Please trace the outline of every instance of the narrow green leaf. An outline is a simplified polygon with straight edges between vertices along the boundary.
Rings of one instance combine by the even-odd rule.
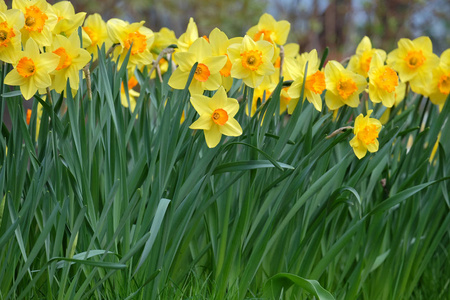
[[[296,275],[287,273],[279,273],[268,280],[265,285],[265,291],[266,295],[273,299],[279,299],[283,291],[286,292],[290,287],[294,285],[299,287],[311,294],[319,300],[333,300],[335,299],[332,294],[322,287],[318,281],[306,279]]]

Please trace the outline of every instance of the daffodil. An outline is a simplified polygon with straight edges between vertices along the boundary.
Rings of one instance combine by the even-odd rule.
[[[432,75],[432,80],[430,86],[430,93],[429,98],[432,103],[438,105],[441,111],[450,93],[450,49],[448,49],[442,53],[440,58],[440,62],[439,66],[434,69]]]
[[[118,67],[122,64],[128,52],[131,49],[128,66],[132,68],[136,66],[147,65],[151,63],[153,58],[152,54],[149,52],[154,40],[154,34],[152,30],[144,26],[144,21],[137,23],[129,23],[119,19],[115,18],[108,20],[107,27],[108,35],[113,43],[120,43],[120,46],[116,47],[114,51],[114,58],[119,58]]]
[[[4,80],[5,84],[13,86],[19,86],[23,96],[27,100],[33,97],[38,89],[44,89],[50,86],[52,82],[49,73],[53,71],[58,66],[59,60],[59,56],[53,53],[40,53],[38,45],[31,37],[27,42],[24,51],[19,52],[19,59],[17,64],[14,69],[7,74]]]
[[[352,107],[356,107],[360,104],[359,94],[363,92],[367,85],[366,78],[349,70],[344,69],[340,63],[336,61],[329,61],[325,68],[325,74],[326,90],[325,98],[326,104],[330,110],[334,110],[346,105]]]
[[[159,52],[170,45],[176,45],[177,43],[177,39],[174,31],[169,29],[165,27],[164,27],[160,29],[160,31],[155,33],[155,37],[154,42],[151,49],[155,49],[158,53]]]
[[[411,41],[410,39],[402,38],[398,43],[398,48],[389,53],[387,59],[387,64],[399,73],[400,80],[403,82],[409,82],[412,90],[416,93],[428,96],[429,92],[429,88],[432,78],[432,70],[439,65],[439,57],[432,52],[432,45],[431,40],[427,37],[422,36]]]
[[[134,90],[133,88],[138,85],[138,82],[134,76],[131,76],[127,84],[128,93],[129,97],[127,99],[125,88],[123,83],[122,81],[121,90],[121,96],[120,94],[121,104],[125,107],[129,107],[131,112],[133,113],[136,105],[136,97],[139,97],[140,93]]]
[[[190,94],[202,94],[204,90],[214,90],[218,89],[222,81],[220,71],[226,63],[227,59],[225,55],[213,56],[211,45],[203,38],[198,38],[191,46],[187,52],[178,52],[174,54],[175,59],[180,66],[172,73],[168,83],[172,88],[179,89],[184,89],[188,79],[191,70],[195,63],[198,63],[194,76],[189,87]]]
[[[21,35],[20,30],[24,25],[24,17],[21,11],[15,9],[11,9],[4,12],[0,12],[0,60],[9,63],[13,64],[17,61],[19,53],[21,49]]]
[[[306,62],[308,64],[304,89],[304,96],[309,102],[313,104],[317,111],[322,111],[322,100],[321,95],[325,89],[326,86],[325,81],[325,76],[323,72],[319,70],[320,61],[316,50],[312,50],[311,52],[302,54],[298,60],[286,58],[288,62],[287,64],[288,72],[290,73],[294,80],[288,91],[289,96],[293,99],[289,102],[288,113],[292,114],[295,108],[298,103],[302,88],[305,75]]]
[[[252,27],[248,30],[246,34],[251,37],[254,41],[258,41],[262,39],[266,41],[280,45],[285,45],[290,29],[290,22],[283,20],[277,22],[270,14],[264,13],[260,18],[258,24]]]
[[[67,37],[71,36],[73,32],[74,32],[82,25],[86,15],[86,13],[84,12],[75,13],[74,7],[71,2],[67,1],[61,1],[53,4],[53,9],[56,15],[57,15],[58,21],[53,30],[53,34],[59,34],[63,35]]]
[[[182,34],[178,39],[178,50],[181,52],[187,52],[191,45],[199,38],[198,29],[196,24],[193,18],[191,17],[190,19],[185,33]]]
[[[212,53],[214,56],[225,55],[227,59],[226,63],[220,71],[222,78],[222,84],[226,90],[230,89],[233,82],[233,78],[231,76],[231,72],[232,64],[227,52],[228,47],[233,44],[242,42],[242,38],[238,38],[228,39],[227,35],[223,32],[217,28],[214,28],[211,32],[209,36],[209,42],[212,48]]]
[[[98,49],[102,47],[104,43],[107,51],[112,45],[112,41],[109,39],[107,29],[106,23],[99,14],[95,13],[96,14],[90,15],[86,18],[84,23],[83,30],[89,36],[91,43],[89,44],[83,44],[86,50],[93,55],[94,60],[98,58]]]
[[[272,61],[274,53],[274,45],[266,41],[258,41],[256,42],[246,35],[240,44],[233,44],[228,47],[228,56],[232,62],[231,75],[233,78],[242,79],[247,86],[254,88],[258,86],[263,81],[264,77],[273,74],[275,71]]]
[[[269,77],[265,77],[261,84],[254,89],[251,108],[251,110],[249,113],[249,109],[248,105],[246,106],[245,111],[247,115],[252,116],[255,114],[258,104],[258,103],[262,103],[270,97],[277,84],[271,81]]]
[[[52,45],[52,32],[58,20],[58,19],[51,5],[50,5],[44,0],[13,0],[12,4],[12,8],[21,10],[24,15],[24,25],[21,30],[22,36],[22,43],[24,44],[31,37],[41,48]]]
[[[369,97],[373,103],[377,103],[382,102],[384,106],[391,108],[395,103],[396,88],[399,84],[399,80],[397,74],[391,67],[384,65],[384,62],[381,56],[377,53],[375,53],[372,58],[371,65],[369,72]]]
[[[221,86],[212,98],[197,94],[192,96],[190,100],[192,105],[200,116],[195,122],[190,125],[189,129],[199,129],[204,131],[205,139],[209,148],[213,148],[220,142],[222,135],[231,136],[240,136],[242,133],[242,129],[240,125],[234,117],[239,109],[239,104],[236,99],[228,98],[224,88]]]
[[[296,58],[297,60],[300,56],[299,55],[300,46],[295,43],[290,43],[283,46],[283,54],[284,58],[283,62],[284,66],[282,70],[283,74],[280,74],[281,60],[281,51],[279,47],[275,48],[275,52],[273,61],[275,72],[271,76],[273,82],[278,82],[281,75],[284,77],[284,80],[292,80],[294,79],[292,75],[289,70],[294,68],[288,64],[295,63]]]
[[[356,51],[355,55],[351,57],[347,67],[350,70],[365,77],[368,77],[368,73],[370,68],[371,61],[375,53],[379,55],[383,63],[386,59],[386,53],[384,50],[372,48],[372,45],[370,40],[366,35],[358,45]]]
[[[53,53],[59,56],[59,63],[55,70],[52,72],[53,82],[52,87],[59,93],[66,89],[67,79],[69,82],[71,89],[76,90],[79,88],[79,71],[90,61],[91,57],[89,53],[84,49],[80,48],[80,40],[77,32],[73,32],[69,38],[58,34],[55,38],[51,48]]]
[[[283,87],[280,94],[280,115],[284,113],[287,109],[292,99],[289,95],[288,91],[289,89],[289,87]],[[298,98],[297,101],[298,103]]]
[[[377,139],[382,126],[379,120],[370,117],[372,110],[369,110],[366,116],[364,116],[361,114],[356,118],[353,131],[355,136],[350,142],[350,144],[353,149],[356,156],[360,159],[364,157],[368,151],[372,153],[378,151],[379,143]]]

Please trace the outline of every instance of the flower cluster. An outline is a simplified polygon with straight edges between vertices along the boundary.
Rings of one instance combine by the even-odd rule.
[[[191,18],[185,32],[178,39],[173,31],[163,27],[158,33],[144,26],[144,21],[131,23],[115,18],[105,21],[97,14],[76,13],[70,1],[63,1],[51,5],[44,0],[13,0],[11,10],[0,0],[0,60],[13,65],[13,69],[5,78],[6,85],[19,86],[25,99],[30,99],[38,92],[43,94],[47,88],[59,93],[66,92],[76,93],[80,82],[80,71],[92,60],[98,59],[100,48],[108,49],[120,69],[127,57],[128,83],[122,83],[121,94],[121,103],[133,112],[139,92],[138,82],[134,76],[137,71],[151,70],[150,79],[172,70],[168,84],[175,89],[184,89],[187,85],[191,96],[191,104],[200,116],[189,128],[203,130],[207,145],[214,148],[220,141],[222,135],[235,136],[242,134],[242,129],[234,117],[239,107],[237,100],[228,98],[227,93],[234,84],[244,84],[253,90],[252,106],[245,110],[252,117],[264,100],[270,97],[281,80],[286,80],[280,96],[280,113],[292,114],[300,101],[308,100],[317,111],[329,110],[334,112],[344,106],[353,108],[364,107],[362,99],[368,98],[374,104],[380,103],[388,109],[402,101],[407,88],[428,98],[441,109],[450,91],[450,48],[439,57],[433,51],[429,37],[420,37],[414,40],[402,39],[398,42],[398,48],[387,54],[384,50],[373,48],[369,37],[363,38],[347,65],[331,59],[323,65],[316,50],[300,54],[300,45],[286,42],[291,28],[288,21],[276,21],[270,14],[264,14],[256,25],[250,28],[243,37],[230,38],[217,27],[207,36],[200,36],[195,21]],[[370,111],[366,117],[357,116],[354,128],[355,137],[350,143],[359,159],[378,148],[377,138],[382,124],[369,117]],[[210,98],[203,95],[206,90],[216,94]],[[195,71],[192,80],[188,82],[191,71]],[[166,52],[169,46],[175,50]],[[362,97],[365,92],[368,97]]]

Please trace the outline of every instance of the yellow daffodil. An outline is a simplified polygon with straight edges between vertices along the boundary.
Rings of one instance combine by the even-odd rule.
[[[27,100],[33,97],[38,89],[44,89],[50,86],[52,82],[49,73],[53,71],[58,66],[59,60],[59,56],[53,53],[40,53],[38,45],[33,39],[29,39],[26,44],[24,51],[19,52],[19,59],[17,64],[13,70],[7,74],[4,81],[6,85],[19,86],[23,96]]]
[[[52,45],[51,49],[54,54],[58,55],[59,59],[59,63],[55,70],[52,72],[53,82],[52,87],[59,93],[66,89],[67,80],[69,80],[71,89],[76,90],[79,88],[79,71],[90,61],[91,57],[89,53],[84,49],[80,48],[80,40],[77,32],[73,32],[71,36],[67,38],[61,35],[56,36]]]
[[[432,103],[438,105],[441,111],[450,92],[450,49],[448,49],[442,53],[440,58],[440,62],[439,66],[434,69],[432,75],[432,80],[430,86],[430,92],[429,97]]]
[[[231,75],[233,78],[242,79],[247,86],[254,88],[258,86],[263,81],[264,77],[273,74],[275,71],[272,61],[274,53],[274,45],[266,41],[258,41],[256,42],[246,35],[240,44],[233,44],[228,47],[228,56],[232,62]]]
[[[400,80],[403,82],[409,82],[412,90],[416,93],[428,96],[429,88],[432,78],[432,70],[439,65],[439,57],[432,52],[432,44],[429,38],[424,36],[415,39],[412,41],[405,38],[401,39],[398,43],[398,48],[389,53],[387,59],[387,64],[399,73]]]
[[[252,27],[248,30],[246,34],[251,37],[254,41],[258,41],[262,39],[266,41],[280,45],[285,45],[290,29],[290,22],[283,20],[277,22],[270,14],[264,13],[260,18],[258,24]]]
[[[280,96],[280,115],[284,113],[287,109],[292,99],[289,95],[288,91],[289,89],[289,87],[285,87],[283,88],[282,88]],[[298,98],[297,101],[298,103]]]
[[[152,54],[149,52],[154,40],[154,35],[153,31],[143,25],[145,21],[129,24],[129,23],[119,19],[114,18],[107,21],[107,26],[108,36],[113,43],[120,43],[120,46],[115,47],[114,55],[115,59],[119,58],[118,67],[122,64],[130,48],[131,48],[130,58],[128,64],[129,68],[132,68],[136,66],[147,65],[151,63],[153,58]]]
[[[12,4],[12,8],[21,10],[24,15],[25,23],[24,21],[24,26],[21,30],[22,36],[22,43],[24,44],[31,37],[41,48],[52,44],[52,32],[58,20],[58,19],[51,5],[50,5],[44,0],[13,0]]]
[[[84,23],[83,30],[89,37],[92,43],[88,44],[83,44],[86,50],[93,55],[94,60],[98,58],[98,48],[101,48],[104,43],[106,51],[112,46],[112,43],[108,36],[107,28],[106,23],[99,14],[95,13],[96,14],[90,15],[86,18]]]
[[[239,109],[239,104],[236,99],[228,98],[224,88],[221,86],[212,98],[197,94],[192,96],[190,100],[192,105],[200,116],[195,122],[191,124],[190,129],[199,129],[204,131],[205,139],[209,148],[213,148],[220,142],[222,134],[229,136],[240,136],[242,133],[242,129],[240,125],[234,117]]]
[[[129,103],[128,100],[125,90],[123,82],[122,81],[121,90],[121,97],[120,95],[121,100],[121,104],[125,107],[129,107],[131,112],[133,113],[137,102],[136,101],[136,97],[139,97],[140,93],[132,89],[139,84],[138,83],[137,79],[133,76],[132,75],[128,81],[127,85],[129,97]]]
[[[19,31],[24,25],[24,17],[21,11],[16,9],[12,9],[4,12],[0,12],[0,60],[8,63],[15,64],[18,58],[18,54],[21,49],[21,32]]]
[[[284,74],[280,74],[281,61],[281,57],[280,48],[275,48],[274,63],[275,72],[271,76],[273,82],[278,82],[281,75],[283,75],[284,80],[294,80],[294,79],[288,70],[293,68],[287,65],[293,62],[299,58],[299,54],[300,46],[295,43],[290,43],[283,46],[284,56],[284,60],[283,62],[284,66],[282,72]]]
[[[360,159],[364,157],[368,151],[372,153],[378,151],[379,143],[377,139],[382,126],[379,120],[370,117],[372,110],[369,110],[367,115],[365,117],[361,114],[356,118],[354,127],[353,131],[355,136],[350,142],[350,144],[353,149],[356,156]]]
[[[373,56],[376,52],[379,55],[383,63],[386,59],[386,53],[384,50],[372,48],[372,45],[370,40],[366,35],[361,41],[357,47],[355,55],[351,57],[347,67],[350,70],[365,77],[368,77],[368,73]]]
[[[191,45],[199,38],[198,29],[196,24],[193,18],[191,17],[188,24],[186,32],[181,35],[178,40],[178,51],[183,52],[187,52]]]
[[[174,31],[169,29],[165,27],[164,27],[160,29],[160,31],[155,33],[155,38],[154,42],[152,46],[152,49],[156,49],[158,53],[159,52],[170,45],[177,44],[177,39]]]
[[[360,104],[359,94],[363,92],[368,84],[364,77],[349,70],[344,69],[340,63],[336,61],[329,61],[326,66],[325,69],[326,92],[325,97],[326,104],[330,110],[334,110],[346,105],[352,107],[356,107]]]
[[[312,50],[311,52],[302,54],[298,60],[287,58],[287,62],[286,67],[294,80],[288,91],[289,96],[293,99],[289,102],[288,113],[292,114],[295,108],[298,103],[303,85],[306,63],[308,63],[304,92],[304,96],[309,102],[313,104],[317,111],[322,111],[322,100],[321,95],[325,89],[326,85],[325,80],[325,76],[322,71],[318,70],[320,63],[316,50]]]
[[[384,65],[384,62],[381,56],[377,53],[375,53],[372,58],[371,65],[368,75],[369,75],[369,97],[373,103],[377,103],[382,102],[384,106],[391,108],[395,103],[395,90],[399,83],[399,80],[397,74],[393,69],[388,66]]]
[[[189,88],[191,95],[196,94],[203,94],[204,90],[217,90],[222,83],[220,71],[226,63],[227,59],[225,55],[213,56],[211,45],[203,38],[198,38],[191,46],[187,52],[178,52],[174,54],[175,59],[180,66],[173,72],[168,83],[172,88],[179,89],[184,89],[188,79],[190,71],[195,63],[198,63],[195,73]]]
[[[396,106],[400,104],[404,99],[406,94],[406,84],[400,81],[399,81],[398,85],[395,87],[394,96],[394,106]],[[389,121],[390,113],[392,109],[388,107],[380,118],[380,122],[384,125],[385,124]]]
[[[231,76],[231,72],[232,64],[228,56],[227,49],[231,44],[240,43],[242,42],[242,38],[238,38],[228,39],[227,35],[223,32],[217,28],[216,28],[211,31],[209,37],[209,41],[211,45],[212,49],[212,53],[214,56],[225,55],[227,58],[227,60],[220,72],[222,79],[222,84],[226,90],[230,89],[233,82],[233,78]]]
[[[257,86],[254,90],[252,102],[251,112],[249,114],[249,109],[247,104],[245,109],[246,115],[250,115],[251,117],[255,114],[258,104],[257,106],[258,103],[262,104],[264,99],[267,100],[271,95],[277,84],[271,81],[269,77],[265,77],[261,84]]]
[[[76,13],[73,6],[71,2],[67,1],[61,1],[53,4],[53,9],[56,15],[57,15],[58,21],[53,30],[53,34],[60,34],[68,37],[81,26],[85,18],[86,14],[85,12]]]

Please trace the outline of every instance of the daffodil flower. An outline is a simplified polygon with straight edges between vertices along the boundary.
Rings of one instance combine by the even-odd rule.
[[[222,135],[231,136],[240,136],[242,133],[242,129],[240,125],[234,117],[239,109],[239,105],[236,99],[228,98],[224,88],[221,86],[212,98],[197,94],[192,96],[190,100],[194,108],[200,116],[195,122],[191,124],[190,129],[199,129],[204,131],[205,139],[209,148],[213,148],[220,142]]]
[[[83,46],[89,53],[93,54],[94,61],[98,58],[98,48],[101,48],[104,43],[107,50],[112,46],[112,41],[109,39],[107,29],[106,23],[99,14],[95,13],[95,14],[90,15],[85,19],[84,23],[83,30],[89,37],[91,42],[90,44],[85,44],[83,40]]]
[[[361,114],[356,118],[354,127],[353,131],[355,136],[350,142],[350,144],[353,149],[356,156],[360,159],[364,157],[368,151],[372,153],[378,151],[379,143],[377,139],[382,126],[379,120],[370,117],[372,110],[369,110],[366,116],[364,116]]]
[[[107,21],[107,29],[110,40],[114,43],[120,43],[120,46],[116,47],[114,51],[114,58],[119,58],[118,67],[122,64],[129,50],[131,52],[129,58],[128,67],[132,68],[150,64],[152,61],[153,57],[150,50],[154,40],[154,34],[152,30],[144,26],[144,21],[130,24],[122,20],[114,18]]]
[[[52,72],[53,82],[52,87],[59,93],[66,89],[67,81],[68,79],[71,89],[76,90],[79,88],[79,71],[90,61],[91,57],[89,53],[84,49],[80,48],[80,42],[78,32],[73,32],[71,36],[67,38],[61,35],[57,35],[51,48],[53,53],[59,56],[59,63],[55,70]]]
[[[136,97],[139,97],[140,93],[136,92],[138,91],[133,90],[134,87],[138,85],[138,83],[137,79],[133,76],[132,75],[128,81],[127,86],[129,98],[126,95],[125,88],[123,83],[122,81],[120,98],[121,100],[121,104],[125,107],[129,107],[131,112],[133,113],[137,102],[136,101]]]
[[[266,41],[280,45],[285,45],[290,29],[290,22],[283,20],[277,22],[270,14],[264,13],[260,18],[258,24],[252,27],[248,30],[246,34],[251,37],[254,41],[258,41],[262,39]]]
[[[185,33],[182,34],[178,39],[178,44],[177,42],[178,47],[178,51],[183,52],[187,52],[192,44],[199,38],[198,29],[196,24],[193,18],[191,17],[190,19]]]
[[[438,105],[441,111],[450,92],[450,49],[448,49],[442,53],[440,58],[440,62],[439,66],[434,69],[432,75],[432,80],[430,86],[431,87],[430,92],[429,98],[432,103]]]
[[[70,1],[61,1],[56,3],[52,6],[55,13],[57,15],[58,21],[53,30],[54,35],[60,34],[68,37],[80,27],[85,19],[86,13],[84,12],[75,13],[74,7]]]
[[[382,102],[384,106],[388,107],[388,108],[392,107],[395,103],[396,88],[399,84],[399,80],[397,74],[393,69],[388,66],[384,65],[382,57],[376,52],[373,57],[371,62],[371,66],[368,74],[369,76],[369,97],[373,103],[377,103]]]
[[[228,39],[227,35],[223,32],[217,28],[216,28],[211,31],[209,37],[209,41],[212,48],[212,52],[213,56],[225,55],[227,58],[227,60],[220,72],[222,79],[222,84],[227,91],[231,88],[233,81],[231,74],[232,63],[229,57],[227,52],[228,48],[231,44],[240,43],[242,42],[242,38],[236,38]]]
[[[36,92],[40,89],[44,89],[50,86],[52,82],[49,73],[53,71],[57,67],[60,60],[58,55],[51,53],[40,53],[38,45],[31,37],[27,42],[24,51],[19,52],[19,59],[17,64],[14,69],[7,74],[4,81],[7,84],[13,86],[19,86],[23,96],[27,100],[33,97]]]
[[[17,56],[21,49],[21,34],[20,30],[24,25],[24,17],[21,11],[15,9],[11,9],[4,12],[0,12],[0,60],[13,64],[17,62],[18,56]]]
[[[21,10],[23,12],[25,21],[22,29],[21,29],[23,45],[30,37],[41,47],[51,46],[53,39],[53,34],[52,32],[58,20],[58,19],[51,5],[50,5],[44,0],[13,0],[12,4],[12,8]]]
[[[274,53],[274,45],[266,41],[258,41],[256,42],[247,35],[246,35],[240,44],[233,44],[228,47],[228,56],[232,63],[231,76],[238,79],[242,79],[247,86],[255,88],[263,81],[264,77],[273,74],[275,71],[272,61]]]
[[[367,81],[364,77],[349,70],[344,69],[340,63],[336,61],[329,61],[325,68],[325,74],[326,90],[325,98],[326,104],[330,110],[334,110],[346,105],[352,107],[356,107],[360,104],[359,94],[363,92],[367,85]]]
[[[432,45],[431,40],[427,37],[420,37],[411,41],[410,39],[403,38],[398,41],[398,48],[389,53],[387,59],[387,64],[399,73],[400,80],[403,82],[409,82],[412,90],[416,93],[428,96],[429,92],[429,88],[432,78],[432,70],[439,65],[439,57],[432,52]]]
[[[287,64],[288,72],[290,73],[294,80],[288,91],[289,96],[293,99],[289,102],[288,113],[292,114],[295,108],[298,103],[303,85],[306,63],[308,63],[304,91],[304,96],[309,102],[313,104],[317,111],[322,111],[322,100],[321,95],[325,89],[326,86],[324,73],[318,69],[321,61],[318,58],[317,52],[314,48],[311,52],[302,54],[298,60],[292,59],[286,59],[289,63]]]
[[[386,58],[386,53],[384,50],[372,48],[372,45],[370,40],[366,35],[358,45],[356,51],[355,55],[351,57],[347,67],[347,69],[352,71],[365,77],[368,77],[368,73],[370,68],[371,60],[376,52],[381,58],[382,62],[384,62]]]
[[[172,88],[179,89],[184,89],[188,79],[191,70],[195,63],[198,63],[194,76],[189,87],[190,94],[202,94],[204,90],[214,90],[218,89],[222,82],[220,71],[225,64],[227,59],[225,55],[213,56],[211,45],[203,38],[198,38],[191,46],[187,52],[178,52],[174,54],[175,59],[179,66],[172,74],[168,83]]]

